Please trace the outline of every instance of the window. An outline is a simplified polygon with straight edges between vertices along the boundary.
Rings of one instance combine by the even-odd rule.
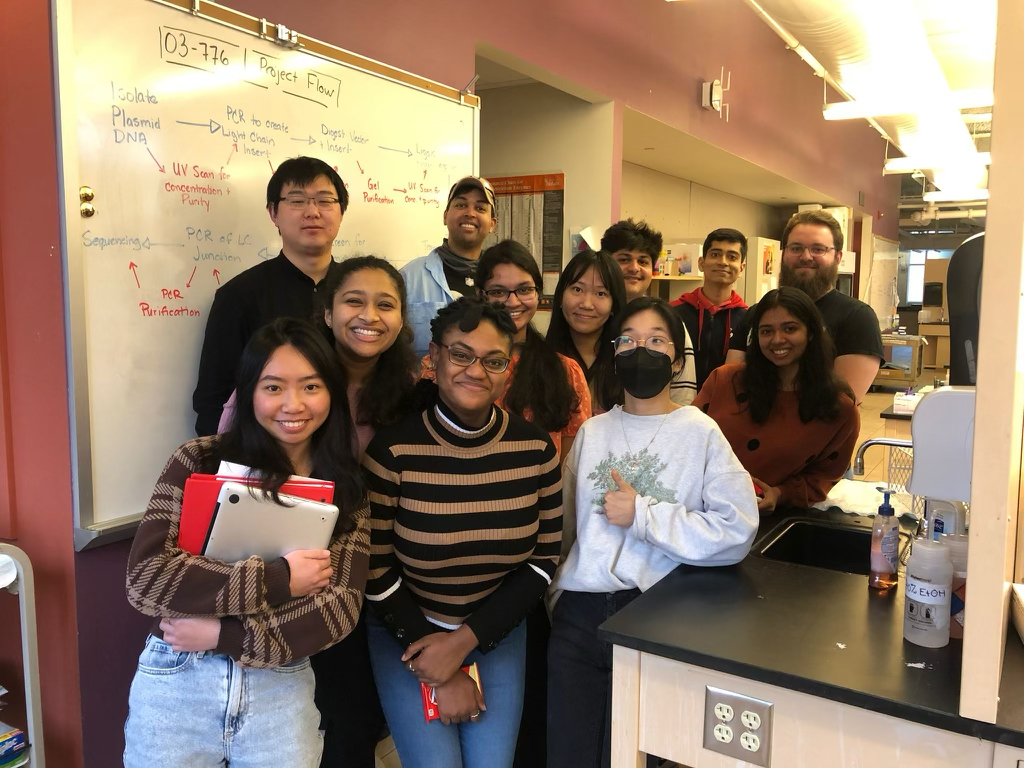
[[[907,295],[906,299],[908,304],[921,304],[923,301],[924,279],[925,262],[929,252],[923,251],[910,251],[907,278]]]

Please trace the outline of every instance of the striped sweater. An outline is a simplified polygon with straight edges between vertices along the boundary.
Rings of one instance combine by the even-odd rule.
[[[218,437],[204,437],[185,442],[171,457],[157,483],[134,540],[127,566],[127,600],[141,613],[157,618],[150,632],[160,638],[159,618],[220,617],[221,629],[216,653],[227,654],[244,666],[274,668],[312,654],[341,640],[353,629],[359,617],[368,564],[369,532],[367,509],[357,512],[354,531],[336,533],[329,544],[333,574],[329,586],[312,595],[292,599],[289,588],[290,572],[284,557],[267,562],[256,556],[233,564],[185,553],[177,544],[185,480],[194,473],[215,470],[218,463]]]
[[[561,480],[557,453],[548,435],[540,428],[493,406],[489,423],[477,431],[465,427],[439,400],[436,406],[377,433],[363,457],[371,508],[371,560],[366,596],[403,647],[431,633],[467,624],[475,633],[481,652],[492,650],[521,621],[544,593],[557,567],[561,537]]]

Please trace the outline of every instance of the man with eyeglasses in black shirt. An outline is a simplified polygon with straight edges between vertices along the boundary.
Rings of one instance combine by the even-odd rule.
[[[780,285],[800,288],[815,302],[835,346],[835,371],[851,387],[858,405],[870,387],[884,358],[878,318],[869,304],[835,290],[843,244],[843,233],[837,220],[824,210],[798,212],[789,219],[782,236],[782,258]],[[734,331],[726,362],[743,362],[750,328],[744,327]],[[746,317],[754,316],[753,307]]]
[[[298,157],[284,161],[271,177],[267,189],[267,212],[282,237],[282,250],[278,256],[241,272],[218,289],[208,317],[193,404],[197,414],[196,431],[199,436],[216,434],[223,407],[234,389],[236,372],[242,351],[254,332],[280,316],[311,319],[318,290],[330,271],[339,265],[333,258],[331,250],[349,201],[349,195],[339,174],[323,161],[312,157]]]

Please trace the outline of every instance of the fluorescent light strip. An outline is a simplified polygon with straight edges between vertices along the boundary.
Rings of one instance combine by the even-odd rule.
[[[989,166],[991,162],[991,156],[989,152],[979,152],[975,154],[960,157],[954,156],[911,156],[890,159],[885,162],[884,171],[888,173],[899,173],[912,172],[916,170],[939,168],[953,168],[966,165],[980,165]]]
[[[943,190],[928,192],[923,194],[923,200],[927,202],[968,202],[989,199],[989,190],[983,189],[959,190],[955,189],[949,191]]]
[[[823,105],[823,115],[826,120],[861,119],[873,117],[913,114],[935,108],[934,100],[917,101],[903,97],[896,99],[889,98],[867,99],[829,104]],[[994,99],[992,91],[984,89],[967,89],[951,92],[952,102],[956,108],[960,109],[992,107]]]

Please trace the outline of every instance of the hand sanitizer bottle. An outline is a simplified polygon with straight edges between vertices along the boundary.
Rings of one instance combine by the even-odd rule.
[[[890,491],[884,490],[884,502],[879,508],[874,520],[870,549],[870,571],[868,581],[869,587],[886,591],[896,585],[898,580],[897,563],[899,536],[899,523],[889,502]]]

